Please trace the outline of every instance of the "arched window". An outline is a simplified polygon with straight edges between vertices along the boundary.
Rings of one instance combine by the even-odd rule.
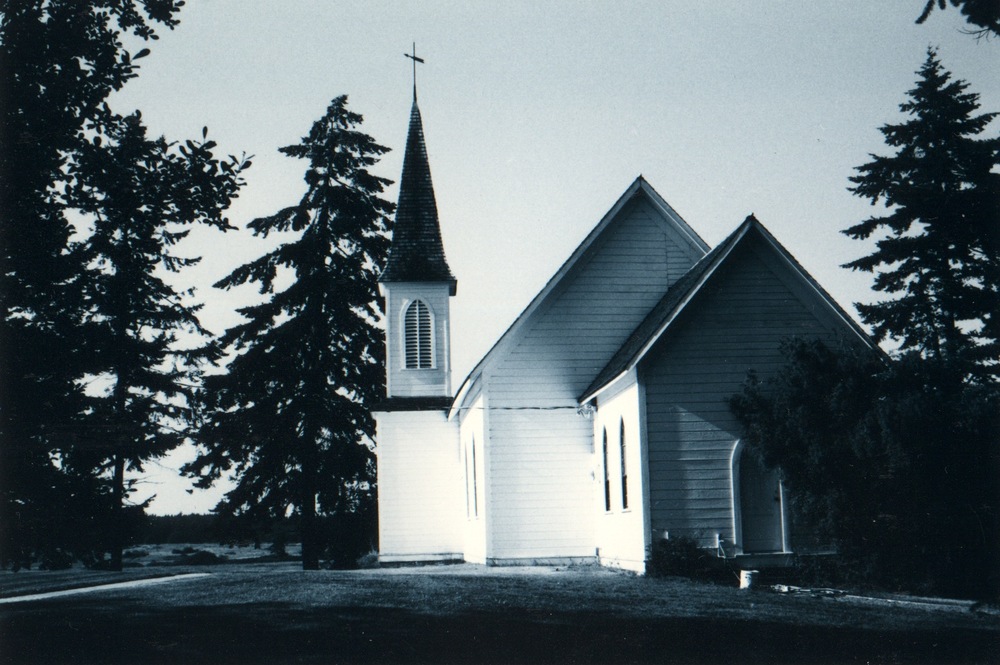
[[[628,509],[628,483],[627,464],[626,443],[624,419],[620,421],[620,435],[619,440],[620,444],[621,480],[622,506],[623,510]]]
[[[603,467],[604,483],[604,492],[605,510],[609,513],[611,509],[610,488],[610,475],[608,463],[608,438],[606,428],[603,429],[602,444]]]
[[[415,300],[407,307],[404,318],[405,367],[409,369],[428,369],[433,368],[432,339],[433,335],[431,313],[426,304],[420,300]]]

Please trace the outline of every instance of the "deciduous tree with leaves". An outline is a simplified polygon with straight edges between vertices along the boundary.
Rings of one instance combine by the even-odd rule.
[[[89,126],[94,135],[82,145],[73,162],[79,176],[69,191],[70,203],[93,224],[92,234],[76,249],[88,272],[83,288],[85,309],[80,346],[86,352],[91,379],[108,386],[87,400],[83,422],[106,429],[104,440],[89,450],[76,450],[66,458],[68,466],[83,466],[83,472],[109,470],[112,475],[112,502],[119,514],[126,496],[125,472],[129,469],[142,470],[142,463],[168,451],[186,440],[185,425],[193,424],[192,409],[199,367],[197,354],[192,350],[202,330],[190,292],[179,292],[164,277],[199,262],[199,258],[177,255],[176,246],[197,222],[228,230],[225,211],[243,183],[241,172],[250,163],[242,158],[217,159],[213,152],[215,143],[205,138],[176,145],[148,137],[138,112],[122,118],[104,107],[99,119]],[[121,569],[121,530],[113,522],[112,568]]]
[[[891,297],[880,302],[857,305],[863,319],[873,327],[876,338],[898,340],[901,352],[911,351],[958,366],[972,379],[997,373],[1000,354],[1000,177],[1000,137],[980,137],[997,113],[978,114],[979,96],[968,91],[969,83],[953,79],[941,64],[934,50],[930,50],[909,99],[899,106],[908,119],[880,128],[888,145],[897,151],[889,156],[872,155],[872,161],[858,167],[851,191],[875,204],[883,203],[888,210],[843,231],[854,239],[878,238],[875,252],[849,263],[844,267],[875,273],[874,289]]]
[[[66,434],[81,407],[78,379],[83,359],[76,341],[83,309],[80,288],[82,267],[68,248],[74,229],[66,213],[65,188],[76,176],[67,162],[80,145],[84,126],[108,96],[138,74],[136,61],[148,52],[140,42],[156,39],[154,26],[174,27],[182,0],[0,0],[0,366],[0,553],[0,565],[25,565],[34,551],[58,542],[55,526],[70,503],[82,503],[85,497],[64,488],[81,484],[64,478],[54,460],[59,449],[68,446]],[[131,51],[122,43],[124,37],[139,41]]]
[[[233,356],[224,374],[206,377],[204,393],[210,412],[198,435],[204,451],[185,471],[201,477],[202,487],[231,470],[237,483],[216,510],[223,513],[284,515],[294,508],[300,520],[303,569],[316,569],[319,564],[321,540],[317,530],[317,515],[354,511],[371,490],[373,458],[370,448],[375,430],[369,407],[383,396],[383,336],[378,324],[382,313],[376,275],[388,252],[392,204],[380,196],[389,181],[368,171],[387,150],[357,128],[363,117],[348,110],[346,97],[336,97],[302,142],[280,149],[286,155],[307,160],[307,191],[298,204],[249,223],[254,234],[293,233],[296,239],[237,269],[215,286],[225,289],[256,282],[268,301],[239,310],[247,321],[230,329],[221,338],[221,346]]]
[[[802,547],[801,535],[808,534],[822,547],[836,546],[840,577],[824,583],[863,582],[896,589],[994,599],[1000,596],[1000,577],[994,567],[1000,541],[1000,451],[995,434],[1000,430],[1000,395],[993,385],[969,384],[947,364],[910,354],[892,363],[866,350],[832,349],[820,343],[791,340],[784,346],[788,364],[766,381],[750,377],[742,393],[729,402],[742,427],[749,454],[759,455],[768,467],[780,469],[785,486],[793,500],[793,549]]]
[[[946,9],[948,3],[958,8],[969,24],[977,27],[969,31],[978,37],[1000,36],[1000,3],[996,0],[927,0],[924,8],[916,23],[920,24],[925,22],[936,7],[942,11]]]

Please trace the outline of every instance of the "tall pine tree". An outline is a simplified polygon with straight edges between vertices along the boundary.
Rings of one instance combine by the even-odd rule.
[[[934,50],[929,51],[915,87],[900,108],[909,117],[902,123],[881,127],[887,145],[897,150],[890,156],[872,155],[872,161],[857,168],[851,191],[875,204],[883,202],[889,214],[874,216],[843,231],[855,240],[879,236],[874,252],[844,267],[875,273],[874,289],[892,297],[877,303],[857,305],[863,319],[873,327],[876,338],[898,340],[901,352],[912,351],[947,364],[969,378],[997,373],[1000,354],[1000,175],[1000,138],[979,138],[997,113],[977,114],[979,95],[968,92],[969,84],[953,78],[941,65]]]
[[[118,517],[111,520],[111,568],[121,569],[122,535],[121,513],[126,496],[125,471],[142,470],[142,463],[174,448],[186,439],[185,425],[193,423],[192,410],[199,366],[191,338],[203,332],[196,315],[198,306],[190,302],[191,292],[180,292],[164,278],[198,262],[199,258],[178,256],[175,248],[197,222],[223,229],[231,228],[223,214],[243,183],[241,172],[250,163],[239,158],[216,159],[211,141],[187,141],[179,146],[147,137],[139,112],[120,118],[106,109],[90,128],[96,134],[80,148],[75,165],[81,175],[71,189],[71,203],[93,223],[92,233],[77,250],[89,273],[83,288],[86,307],[80,347],[86,352],[91,380],[106,387],[88,400],[82,423],[91,429],[90,448],[71,452],[66,463],[84,473],[110,472],[112,506]]]
[[[302,142],[280,149],[285,155],[308,160],[306,193],[298,204],[249,223],[256,235],[293,231],[297,238],[243,266],[215,286],[225,289],[252,282],[260,285],[261,293],[272,294],[266,302],[240,310],[247,322],[227,330],[220,342],[233,356],[226,373],[205,378],[205,393],[211,412],[199,434],[204,453],[185,469],[205,486],[232,469],[237,483],[216,510],[223,513],[282,516],[294,508],[300,520],[303,569],[316,569],[319,564],[321,543],[316,514],[332,515],[355,510],[372,479],[373,459],[369,446],[375,431],[369,407],[383,395],[383,337],[378,325],[382,314],[376,275],[388,252],[391,204],[379,196],[389,181],[367,171],[388,150],[356,129],[363,117],[348,110],[346,97],[336,97]],[[275,285],[288,276],[292,281],[288,287],[275,293]]]

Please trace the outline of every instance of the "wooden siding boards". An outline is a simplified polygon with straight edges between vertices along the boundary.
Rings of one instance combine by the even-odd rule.
[[[592,498],[593,509],[596,513],[595,526],[598,557],[601,564],[641,572],[645,571],[646,547],[648,543],[645,483],[649,476],[642,472],[644,453],[642,442],[641,409],[641,390],[633,375],[630,382],[616,393],[602,395],[594,420],[592,437],[595,443],[594,463],[596,488]],[[628,507],[623,506],[621,426],[623,422],[626,444],[625,451],[626,455]],[[610,510],[606,507],[604,477],[608,479]],[[607,471],[604,466],[603,441],[607,435]]]
[[[390,320],[389,332],[386,336],[386,389],[388,397],[406,397],[451,396],[450,339],[450,316],[449,285],[445,283],[398,282],[382,285],[386,306],[386,315]],[[428,307],[433,327],[431,350],[433,357],[433,367],[426,369],[414,369],[405,367],[405,313],[410,304],[419,299]]]
[[[485,472],[485,427],[487,413],[483,396],[479,395],[462,414],[460,425],[460,435],[462,447],[462,464],[465,493],[465,503],[463,531],[464,545],[464,561],[485,564],[487,548],[487,520],[486,499],[488,487]],[[473,443],[477,452],[472,455]],[[473,470],[473,458],[476,464]]]
[[[698,255],[657,218],[654,210],[645,201],[637,200],[623,210],[619,218],[592,247],[593,252],[574,267],[524,327],[519,342],[493,366],[490,376],[491,403],[495,407],[521,406],[519,397],[526,388],[574,406],[578,394],[595,376],[671,284],[692,266]],[[619,243],[643,248],[626,254],[630,259],[622,260],[614,250]],[[619,282],[614,276],[631,271],[637,264],[643,268]]]
[[[743,294],[744,298],[734,297],[725,315],[728,323],[748,328],[753,327],[745,313],[760,314],[760,307],[754,306],[751,313],[742,308],[749,303],[760,302],[765,307],[774,307],[778,304],[760,296],[769,288],[776,289],[775,293],[782,294],[782,285],[818,316],[829,322],[831,327],[845,333],[847,340],[877,349],[874,343],[860,327],[818,284],[756,219],[752,214],[727,239],[706,255],[689,271],[674,283],[579,398],[583,404],[617,382],[623,374],[636,366],[701,290],[719,267],[727,262],[734,249],[753,241],[761,249],[760,258],[773,269],[781,284],[749,283],[734,285],[734,295]],[[738,343],[744,348],[770,344],[766,332],[757,339],[745,338]],[[774,317],[748,317],[761,323],[755,327],[763,329]],[[717,335],[726,336],[726,326],[715,331]],[[685,362],[698,363],[699,359],[693,356]],[[773,311],[781,319],[779,307]]]
[[[520,325],[515,341],[491,360],[486,390],[490,407],[488,446],[490,557],[498,559],[593,556],[595,551],[594,517],[593,440],[592,423],[577,414],[577,396],[592,380],[670,285],[688,271],[703,252],[644,198],[633,198]]]
[[[380,559],[387,562],[462,558],[463,540],[461,525],[463,488],[458,423],[446,420],[446,413],[443,409],[438,411],[376,412],[377,432],[377,478],[378,486]]]
[[[469,387],[482,379],[492,366],[520,342],[522,333],[534,319],[539,307],[552,305],[553,296],[563,285],[569,273],[594,254],[595,246],[604,235],[609,226],[616,224],[626,209],[643,201],[666,229],[672,229],[674,236],[680,240],[680,246],[696,258],[705,255],[709,247],[640,175],[629,187],[584,240],[489,351],[472,370],[460,386],[453,407],[453,412],[466,406],[471,399]],[[605,315],[616,311],[612,309],[601,313]]]
[[[581,556],[594,555],[591,523],[591,424],[572,410],[535,411],[535,412],[495,410],[490,413],[489,524],[492,537],[490,556],[496,558],[527,558],[545,556]],[[562,433],[559,437],[541,436],[545,431]]]
[[[784,339],[795,336],[835,342],[845,329],[816,295],[803,288],[789,266],[777,261],[762,237],[753,237],[737,246],[640,363],[640,376],[646,388],[651,525],[654,532],[668,531],[673,536],[686,535],[699,539],[703,545],[713,545],[717,536],[730,541],[734,538],[732,500],[731,468],[734,445],[740,436],[739,426],[729,409],[728,398],[740,390],[749,369],[763,376],[785,364],[779,346]]]

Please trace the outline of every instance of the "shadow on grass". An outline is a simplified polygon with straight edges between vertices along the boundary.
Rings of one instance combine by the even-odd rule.
[[[889,663],[1000,662],[996,631],[954,628],[914,631],[873,631],[860,628],[801,626],[765,622],[686,618],[639,619],[586,612],[477,611],[450,615],[435,615],[398,609],[335,606],[312,608],[272,603],[210,607],[150,608],[122,603],[112,610],[106,604],[77,602],[72,605],[48,602],[10,608],[0,617],[0,662],[7,663],[281,663],[425,662],[444,663],[611,663],[646,662],[835,663],[854,662]]]

